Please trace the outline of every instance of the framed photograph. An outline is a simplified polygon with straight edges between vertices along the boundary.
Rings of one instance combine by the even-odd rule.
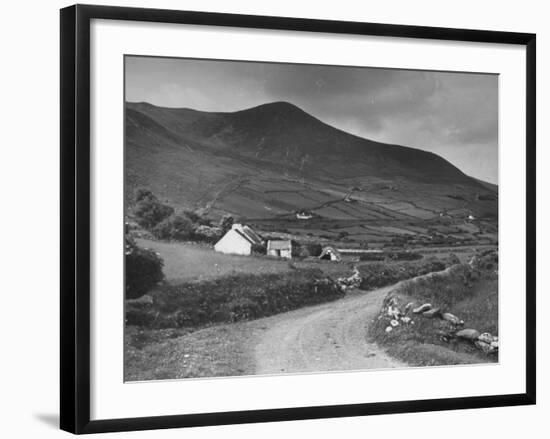
[[[74,433],[86,433],[535,404],[535,34],[227,14],[77,5],[61,9],[61,428]]]

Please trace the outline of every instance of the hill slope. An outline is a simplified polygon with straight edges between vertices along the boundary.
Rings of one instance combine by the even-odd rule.
[[[307,209],[322,218],[344,220],[360,220],[423,218],[437,217],[442,213],[458,216],[473,214],[483,216],[496,216],[498,203],[492,191],[442,158],[432,153],[402,146],[384,144],[355,136],[328,125],[289,103],[276,102],[232,113],[214,113],[185,109],[160,108],[146,103],[126,103],[125,164],[127,195],[137,186],[147,186],[176,205],[204,209],[217,213],[227,212],[247,218],[265,218],[291,216],[298,210]]]

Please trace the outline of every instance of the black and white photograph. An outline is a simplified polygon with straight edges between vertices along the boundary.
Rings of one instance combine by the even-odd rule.
[[[136,56],[125,55],[124,143],[125,227],[125,299],[124,380],[131,381],[285,374],[498,363],[499,342],[498,241],[498,75],[494,74]]]

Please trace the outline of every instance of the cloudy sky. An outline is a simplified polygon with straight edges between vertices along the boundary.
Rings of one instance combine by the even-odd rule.
[[[409,146],[434,152],[442,156],[468,174],[494,183],[498,183],[498,77],[494,75],[326,66],[289,64],[239,62],[143,57],[126,57],[126,100],[133,102],[145,101],[158,106],[191,108],[206,111],[235,111],[274,101],[288,101],[329,124],[357,135],[382,142]]]

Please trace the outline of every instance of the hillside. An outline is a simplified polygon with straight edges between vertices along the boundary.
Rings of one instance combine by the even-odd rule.
[[[206,210],[215,216],[226,212],[249,219],[292,218],[295,212],[304,209],[312,211],[318,219],[349,221],[406,220],[438,218],[442,215],[463,218],[469,215],[496,218],[498,202],[494,189],[466,175],[446,160],[432,153],[402,146],[384,144],[355,136],[328,125],[289,103],[278,102],[230,113],[215,113],[184,109],[160,108],[147,103],[126,103],[125,165],[127,196],[138,186],[147,186],[176,206]]]

